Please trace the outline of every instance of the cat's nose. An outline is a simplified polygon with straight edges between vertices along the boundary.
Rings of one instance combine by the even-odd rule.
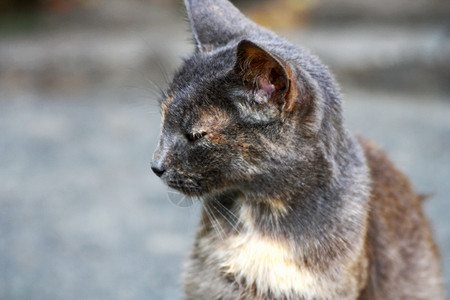
[[[152,158],[151,167],[152,171],[159,177],[160,177],[166,172],[167,168],[167,160],[168,152],[167,148],[163,147],[163,139],[161,138],[155,151]]]
[[[151,168],[154,173],[159,177],[160,177],[164,174],[166,170],[162,167],[160,166],[156,166],[152,165]]]

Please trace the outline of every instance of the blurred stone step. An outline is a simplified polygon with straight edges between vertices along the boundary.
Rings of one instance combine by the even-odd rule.
[[[44,18],[35,32],[22,36],[0,36],[0,88],[15,89],[25,88],[50,89],[77,89],[105,83],[120,85],[126,81],[132,82],[127,77],[150,77],[157,81],[163,75],[159,67],[173,68],[179,61],[179,57],[191,49],[182,14],[171,5],[142,5],[133,1],[125,3],[115,0],[92,11],[77,11],[66,17],[54,16]]]
[[[170,6],[152,5],[148,19],[141,17],[141,22],[126,26],[66,28],[62,27],[37,33],[29,36],[0,38],[0,89],[36,88],[41,89],[77,89],[105,83],[116,85],[128,84],[141,78],[141,82],[149,78],[158,83],[165,82],[164,68],[169,74],[193,48],[181,13]],[[294,29],[283,30],[282,34],[295,43],[310,49],[324,61],[338,77],[338,81],[366,87],[428,93],[433,92],[450,93],[450,37],[448,29],[441,25],[400,26],[386,25],[369,25],[360,23],[355,25],[337,26],[305,26]]]
[[[354,0],[341,0],[339,1],[316,1],[316,5],[311,9],[310,18],[316,23],[336,23],[349,22],[353,23],[366,22],[371,22],[397,24],[410,24],[426,23],[441,24],[449,22],[450,8],[450,2],[446,0],[436,0],[432,1],[428,0],[368,0],[364,1]]]

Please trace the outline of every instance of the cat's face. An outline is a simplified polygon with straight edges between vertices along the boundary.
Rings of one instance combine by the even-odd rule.
[[[259,161],[264,155],[263,150],[259,146],[262,132],[277,124],[268,125],[264,122],[255,122],[248,124],[249,118],[242,115],[243,106],[248,100],[242,86],[237,77],[233,76],[231,55],[233,50],[219,54],[221,58],[200,56],[188,60],[175,78],[168,92],[168,97],[161,103],[162,119],[162,129],[160,141],[154,156],[153,165],[154,169],[158,169],[162,179],[169,186],[191,195],[201,195],[231,188],[250,180],[253,174],[259,172]],[[247,105],[248,113],[251,105]]]
[[[160,141],[154,155],[152,166],[156,174],[160,176],[167,185],[189,195],[201,195],[233,189],[244,190],[260,184],[261,179],[277,177],[287,161],[286,156],[298,156],[294,136],[300,136],[292,131],[298,130],[296,118],[292,117],[295,112],[290,101],[297,96],[288,73],[292,72],[277,59],[251,42],[245,41],[235,47],[212,54],[198,54],[186,61],[181,70],[176,74],[167,94],[170,95],[161,103],[162,119],[162,129]]]

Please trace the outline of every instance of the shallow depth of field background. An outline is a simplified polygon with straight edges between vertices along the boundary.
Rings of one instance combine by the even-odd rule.
[[[180,275],[183,260],[192,245],[198,219],[198,204],[188,208],[177,207],[168,200],[166,187],[151,173],[149,163],[158,138],[160,116],[155,101],[158,90],[150,81],[164,88],[182,58],[193,51],[180,2],[165,0],[39,0],[31,1],[7,0],[0,3],[0,299],[180,299]],[[447,283],[450,278],[450,3],[444,0],[348,0],[340,1],[298,0],[247,1],[236,2],[252,19],[275,30],[299,45],[312,49],[334,72],[342,87],[347,123],[352,130],[378,142],[402,171],[409,175],[417,191],[431,195],[425,205],[441,250]]]

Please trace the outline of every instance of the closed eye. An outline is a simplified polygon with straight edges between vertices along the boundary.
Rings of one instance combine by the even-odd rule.
[[[185,136],[188,141],[192,142],[196,141],[200,139],[206,135],[208,134],[204,131],[202,131],[200,132],[186,133]]]

